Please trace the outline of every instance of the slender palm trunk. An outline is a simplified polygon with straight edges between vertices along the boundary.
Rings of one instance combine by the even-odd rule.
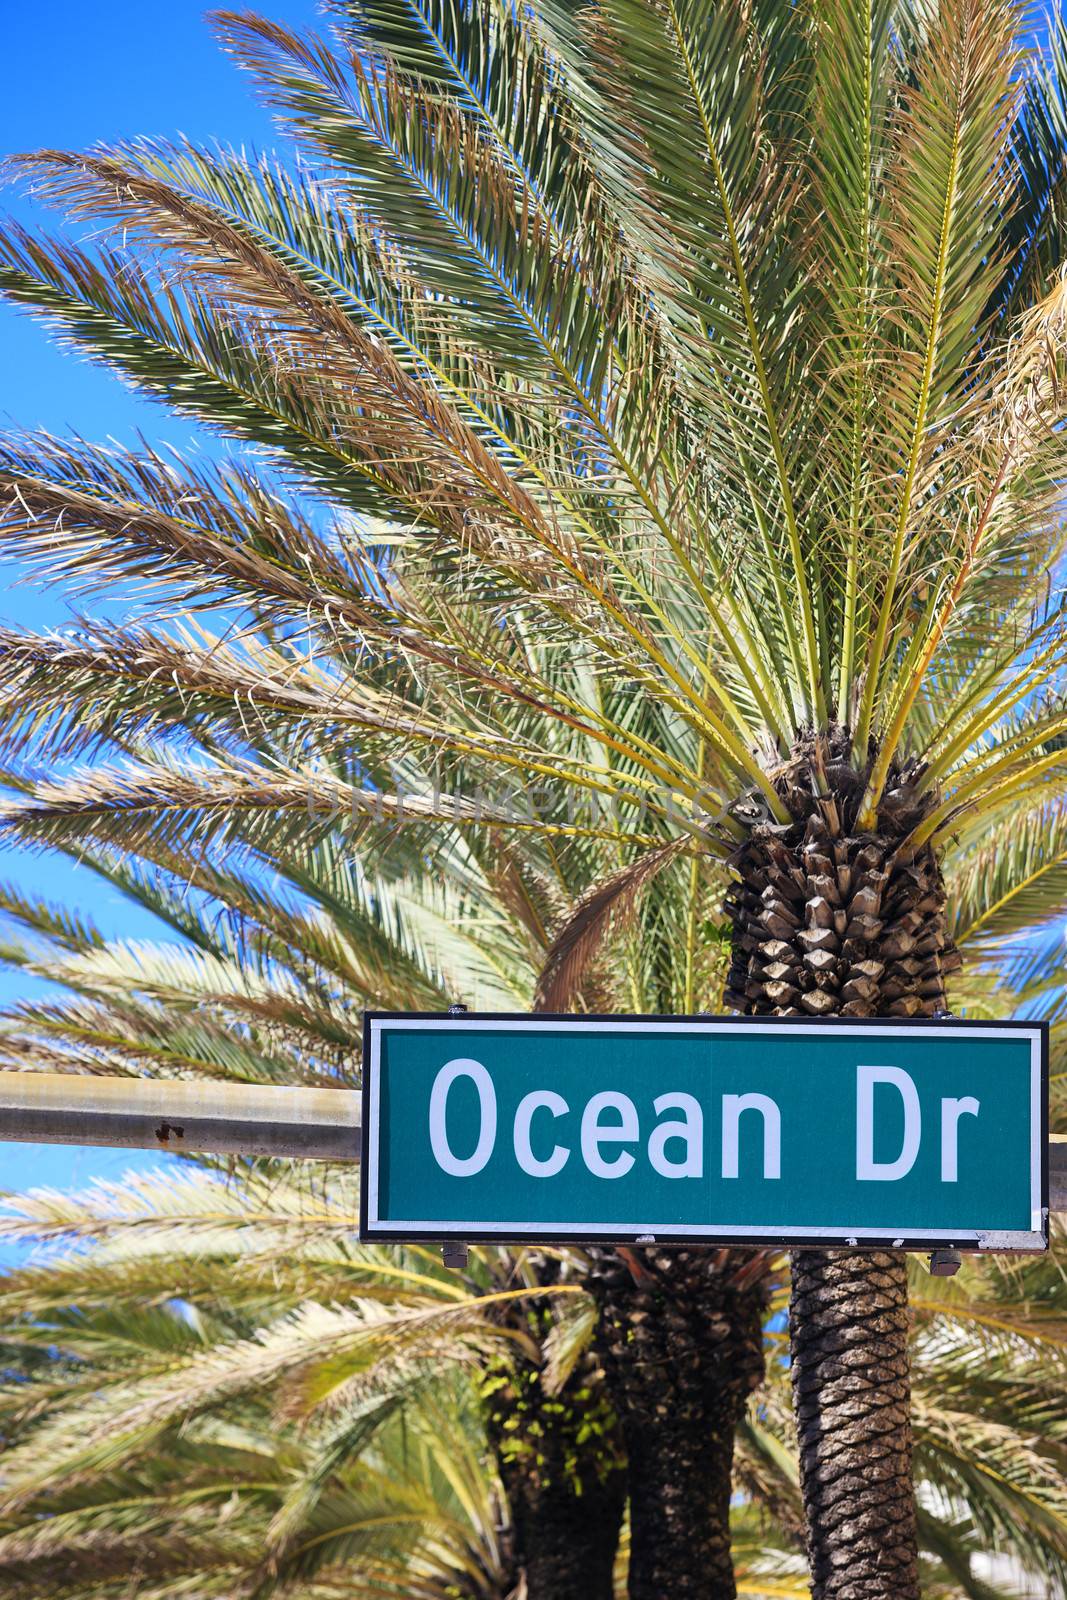
[[[631,1514],[630,1600],[734,1600],[736,1589],[731,1558],[729,1518],[734,1431],[763,1372],[762,1323],[766,1263],[752,1252],[717,1251],[706,1248],[595,1251],[589,1285],[600,1307],[597,1346],[626,1443]]]
[[[545,1389],[542,1368],[521,1355],[488,1376],[486,1384],[487,1431],[508,1500],[511,1519],[511,1560],[514,1590],[529,1600],[614,1600],[613,1572],[626,1498],[625,1460],[617,1422],[595,1357],[585,1359],[557,1394]],[[548,1316],[537,1312],[528,1315],[541,1338],[548,1330]]]
[[[803,750],[780,784],[798,820],[790,831],[756,822],[738,858],[738,878],[729,906],[735,927],[727,1003],[742,1013],[791,1016],[930,1017],[944,1008],[944,974],[959,961],[946,941],[943,885],[936,859],[928,849],[907,858],[899,847],[923,813],[905,772],[897,773],[883,808],[878,835],[854,835],[849,827],[863,782],[842,761],[825,763]],[[793,1383],[814,1600],[919,1600],[915,1509],[911,1473],[907,1291],[904,1255],[816,1250],[794,1253],[791,1318]]]
[[[813,1594],[847,1600],[878,1596],[908,1597],[919,1595],[911,1466],[910,1395],[907,1354],[908,1311],[905,1258],[902,1254],[807,1251],[794,1253],[791,1307],[794,1393],[803,1476]]]

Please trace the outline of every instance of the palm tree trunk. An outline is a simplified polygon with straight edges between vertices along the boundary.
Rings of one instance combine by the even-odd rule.
[[[542,1472],[512,1461],[500,1464],[512,1517],[513,1556],[517,1590],[531,1600],[614,1600],[613,1573],[626,1497],[626,1474],[620,1463],[606,1477],[579,1485],[565,1476],[545,1478]]]
[[[849,833],[863,781],[844,761],[826,763],[803,750],[779,783],[798,822],[788,831],[757,821],[737,858],[738,881],[727,903],[733,919],[733,959],[725,1000],[734,1010],[759,1015],[929,1017],[944,1009],[944,976],[959,960],[946,939],[943,884],[937,861],[928,848],[905,859],[898,850],[928,803],[916,798],[906,771],[895,774],[875,835]],[[813,1595],[816,1600],[919,1600],[916,1523],[911,1471],[907,1292],[904,1255],[817,1250],[794,1252],[791,1317],[792,1371]]]
[[[794,1253],[791,1307],[794,1395],[802,1469],[813,1595],[845,1600],[867,1600],[868,1596],[918,1597],[915,1509],[911,1478],[910,1392],[907,1351],[908,1315],[905,1257],[901,1254],[804,1251]]]
[[[729,1520],[734,1431],[763,1372],[762,1323],[766,1261],[751,1251],[619,1249],[595,1251],[588,1282],[600,1308],[597,1346],[626,1443],[631,1514],[630,1598],[643,1600],[734,1600],[736,1589],[731,1557]]]
[[[614,1600],[613,1572],[626,1500],[625,1460],[618,1426],[595,1358],[585,1358],[557,1394],[544,1386],[542,1368],[519,1354],[507,1366],[490,1373],[485,1383],[487,1431],[508,1500],[511,1519],[510,1550],[514,1590],[529,1600]],[[551,1322],[541,1311],[526,1314],[542,1339]]]

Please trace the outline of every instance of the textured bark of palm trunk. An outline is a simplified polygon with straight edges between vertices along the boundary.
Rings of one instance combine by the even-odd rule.
[[[665,1248],[596,1251],[588,1283],[600,1307],[597,1346],[626,1443],[631,1514],[630,1598],[643,1600],[734,1600],[736,1589],[731,1557],[729,1520],[734,1430],[763,1374],[762,1322],[765,1272],[763,1261],[749,1252]]]
[[[794,1253],[791,1304],[794,1396],[801,1458],[813,1595],[845,1600],[908,1600],[919,1595],[914,1498],[911,1477],[911,1441],[906,1268],[904,1255],[805,1251]]]
[[[875,835],[850,832],[861,782],[842,761],[828,772],[803,754],[782,778],[781,789],[798,821],[789,829],[757,819],[736,858],[738,881],[727,904],[733,919],[733,956],[726,1004],[746,1014],[793,1016],[910,1017],[935,1015],[944,1008],[944,977],[959,961],[945,937],[944,886],[935,856],[927,849],[902,857],[899,847],[925,809],[904,772],[896,774]],[[814,1600],[919,1600],[916,1518],[912,1483],[907,1296],[904,1255],[816,1250],[794,1252],[791,1321],[793,1383]]]
[[[579,1492],[572,1486],[552,1485],[546,1488],[530,1482],[520,1485],[515,1470],[508,1471],[508,1492],[514,1523],[516,1575],[525,1581],[525,1589],[519,1589],[529,1600],[614,1600],[613,1574],[626,1495],[626,1472],[619,1467],[610,1477]]]
[[[633,1540],[628,1591],[633,1600],[645,1600],[670,1595],[715,1600],[735,1600],[736,1590],[730,1543],[729,1515],[734,1420],[721,1417],[698,1429],[660,1419],[654,1434],[631,1430],[630,1485],[635,1505],[640,1505],[640,1535]]]
[[[626,1498],[626,1469],[618,1426],[595,1361],[583,1362],[557,1396],[543,1386],[541,1368],[520,1358],[489,1377],[486,1387],[488,1433],[508,1499],[511,1518],[511,1560],[514,1589],[528,1600],[614,1600],[613,1572]]]

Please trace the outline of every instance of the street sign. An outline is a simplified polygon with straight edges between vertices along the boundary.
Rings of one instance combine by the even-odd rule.
[[[1042,1251],[1048,1240],[1047,1041],[1044,1025],[1018,1022],[836,1020],[368,1014],[364,1024],[362,1238],[367,1240],[560,1241],[689,1241]]]

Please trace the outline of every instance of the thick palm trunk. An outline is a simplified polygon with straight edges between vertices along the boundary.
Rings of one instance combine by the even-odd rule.
[[[729,1520],[734,1432],[748,1398],[763,1376],[762,1323],[765,1263],[751,1252],[661,1248],[595,1252],[589,1283],[600,1309],[597,1346],[626,1443],[631,1511],[630,1597],[634,1600],[734,1600],[736,1589],[731,1558]]]
[[[817,766],[810,752],[802,752],[781,781],[781,790],[799,820],[787,831],[756,821],[738,857],[738,882],[729,905],[735,930],[727,1003],[740,1012],[763,1015],[929,1017],[944,1008],[944,974],[958,959],[946,942],[943,885],[937,862],[929,849],[907,858],[899,847],[922,814],[905,773],[899,774],[883,808],[878,835],[850,833],[861,783],[843,762]],[[915,1512],[911,1473],[907,1298],[904,1255],[806,1250],[794,1254],[791,1320],[793,1385],[814,1600],[919,1600]]]
[[[613,1572],[626,1498],[625,1462],[618,1425],[594,1357],[583,1361],[557,1395],[544,1387],[542,1368],[519,1355],[507,1367],[490,1374],[486,1384],[487,1429],[512,1515],[510,1551],[514,1590],[529,1600],[614,1600]],[[535,1312],[531,1318],[541,1336],[548,1331],[548,1319]]]

